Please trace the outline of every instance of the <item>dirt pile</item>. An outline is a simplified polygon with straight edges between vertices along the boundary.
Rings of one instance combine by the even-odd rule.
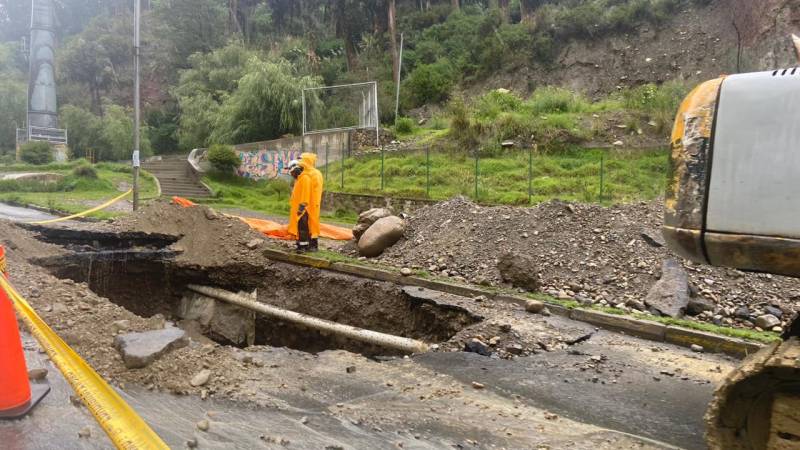
[[[149,233],[160,233],[179,237],[178,242],[172,247],[181,254],[177,260],[199,266],[210,267],[246,262],[260,263],[264,260],[259,248],[267,238],[253,230],[239,219],[221,214],[206,206],[183,207],[162,201],[157,201],[149,204],[136,213],[122,218],[114,222],[110,227],[120,231],[137,231]]]
[[[800,281],[791,278],[697,265],[679,258],[661,243],[662,204],[658,201],[609,207],[553,201],[530,208],[504,206],[492,207],[479,206],[464,198],[457,198],[418,210],[410,219],[405,239],[386,251],[378,260],[397,266],[427,271],[433,274],[484,285],[502,285],[502,280],[497,267],[498,257],[509,252],[521,253],[538,260],[535,269],[541,282],[541,291],[565,300],[643,310],[643,299],[659,277],[663,260],[669,257],[677,258],[682,264],[697,295],[712,302],[716,308],[697,317],[701,320],[723,324],[753,327],[758,316],[776,311],[785,326],[800,303]]]
[[[0,245],[4,245],[9,258],[15,257],[21,259],[27,259],[35,257],[44,257],[61,255],[67,252],[64,249],[58,246],[39,241],[33,238],[33,233],[18,227],[12,223],[7,221],[0,221]]]

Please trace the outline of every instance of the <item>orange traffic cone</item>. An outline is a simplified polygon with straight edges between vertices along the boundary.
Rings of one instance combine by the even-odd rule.
[[[14,419],[26,415],[50,390],[50,386],[40,384],[30,385],[23,350],[12,303],[4,289],[0,288],[0,419]],[[4,249],[0,245],[0,270],[5,269]],[[0,276],[5,276],[3,271]]]

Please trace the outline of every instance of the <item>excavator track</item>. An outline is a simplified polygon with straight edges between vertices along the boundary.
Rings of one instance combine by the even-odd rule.
[[[800,337],[795,335],[769,345],[746,359],[740,366],[731,373],[717,389],[706,415],[706,440],[711,449],[745,449],[750,450],[773,449],[800,449]],[[800,320],[795,319],[795,324],[800,324]]]

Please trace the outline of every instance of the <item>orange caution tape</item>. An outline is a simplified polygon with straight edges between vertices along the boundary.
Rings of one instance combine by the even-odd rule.
[[[261,219],[249,218],[238,216],[230,216],[240,219],[252,228],[270,238],[282,240],[293,240],[297,238],[288,232],[288,226],[266,219]],[[346,228],[325,224],[320,224],[320,237],[336,240],[350,240],[354,238],[351,230]],[[175,196],[171,199],[173,203],[183,207],[188,207],[195,206],[195,203],[187,199]]]

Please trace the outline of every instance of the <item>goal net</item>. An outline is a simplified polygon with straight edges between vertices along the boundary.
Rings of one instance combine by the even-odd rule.
[[[303,90],[303,135],[324,133],[322,132],[362,129],[374,129],[378,136],[379,121],[376,82],[368,82],[315,88],[307,88]]]

